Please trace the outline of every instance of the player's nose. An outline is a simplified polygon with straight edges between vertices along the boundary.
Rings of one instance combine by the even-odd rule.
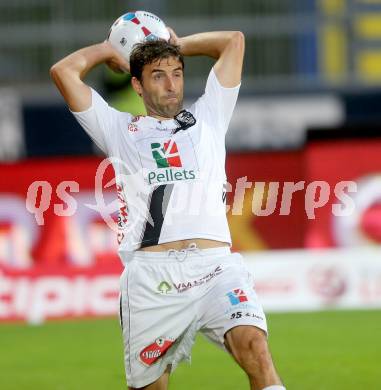
[[[166,82],[166,87],[167,91],[171,91],[171,92],[175,91],[175,85],[174,81],[172,77],[167,77]]]

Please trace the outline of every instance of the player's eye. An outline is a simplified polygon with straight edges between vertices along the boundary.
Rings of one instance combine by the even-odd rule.
[[[160,80],[161,79],[163,75],[161,74],[155,74],[154,76],[154,80]]]

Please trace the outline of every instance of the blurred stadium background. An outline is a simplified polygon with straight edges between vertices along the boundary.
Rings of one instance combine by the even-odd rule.
[[[258,293],[270,316],[270,340],[281,375],[289,389],[379,389],[381,277],[381,0],[195,0],[191,2],[174,0],[106,1],[0,0],[0,346],[0,389],[86,389],[123,388],[124,384],[121,345],[116,316],[118,304],[118,275],[121,269],[116,253],[116,234],[106,226],[99,214],[85,205],[94,204],[94,176],[102,156],[72,117],[49,79],[49,69],[52,64],[75,49],[104,40],[113,21],[127,10],[143,9],[157,14],[180,35],[212,30],[242,30],[246,36],[246,57],[241,93],[227,138],[227,175],[232,187],[228,195],[228,203],[238,199],[243,207],[243,215],[228,214],[235,250],[241,251],[256,276]],[[180,368],[173,378],[173,389],[245,389],[245,378],[228,358],[200,340],[196,345],[193,369]],[[114,105],[138,113],[142,106],[128,88],[128,78],[114,76],[101,65],[90,77],[91,84]],[[186,61],[186,99],[190,101],[201,94],[211,63],[208,59],[193,58]],[[51,199],[47,206],[26,202],[28,190],[35,180]],[[287,183],[300,183],[292,199],[290,213],[285,213],[281,202],[282,190]],[[334,189],[340,181],[355,181],[358,190],[340,198]],[[57,209],[67,210],[65,188],[74,198],[79,210],[57,217]],[[248,186],[244,197],[236,191],[237,180],[243,177],[256,185]],[[346,216],[333,216],[334,204],[354,206]],[[34,206],[43,208],[44,224],[38,223],[32,211]],[[116,198],[113,188],[103,190],[109,204]],[[68,180],[79,183],[79,192],[68,189]],[[313,216],[305,210],[307,202],[315,207]],[[271,186],[272,181],[280,184],[279,194]],[[104,184],[113,177],[108,167]]]

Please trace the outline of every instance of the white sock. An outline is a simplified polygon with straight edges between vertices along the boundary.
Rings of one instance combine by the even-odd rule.
[[[273,386],[269,386],[263,389],[264,390],[285,390],[287,389],[283,386],[279,385],[271,385]]]

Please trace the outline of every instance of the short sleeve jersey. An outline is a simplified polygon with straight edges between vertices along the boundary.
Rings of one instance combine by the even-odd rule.
[[[118,239],[120,252],[130,252],[145,247],[184,239],[203,238],[232,244],[226,216],[225,136],[237,99],[240,85],[232,88],[226,88],[221,85],[212,69],[208,77],[204,94],[190,107],[182,111],[172,119],[162,121],[149,116],[140,116],[134,117],[128,113],[118,111],[110,107],[96,91],[92,89],[92,105],[88,110],[81,112],[73,112],[74,116],[92,139],[108,156],[113,165],[120,206],[118,222]]]

